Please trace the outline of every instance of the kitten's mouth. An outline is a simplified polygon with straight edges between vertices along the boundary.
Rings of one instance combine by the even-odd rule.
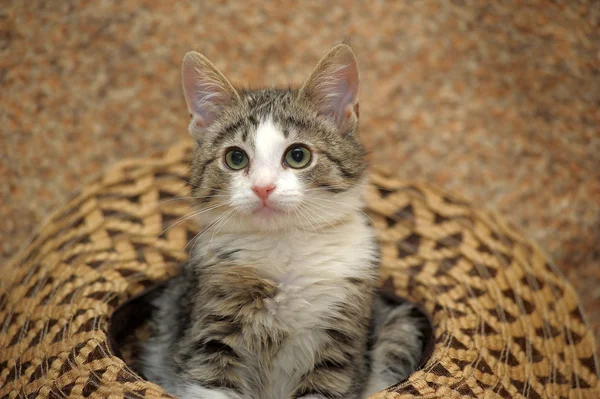
[[[255,215],[268,216],[275,214],[279,212],[279,210],[278,210],[272,206],[267,204],[268,203],[263,203],[253,212]]]

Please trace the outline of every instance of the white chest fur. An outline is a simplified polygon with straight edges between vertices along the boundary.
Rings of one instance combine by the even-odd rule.
[[[277,295],[265,301],[265,308],[256,316],[253,326],[256,334],[261,335],[265,329],[275,329],[285,332],[290,337],[279,350],[272,363],[271,370],[263,370],[270,378],[263,388],[262,397],[277,399],[289,397],[302,375],[315,361],[315,352],[325,338],[324,333],[336,311],[336,304],[344,303],[346,295],[343,286],[348,278],[357,279],[369,278],[373,272],[372,265],[376,255],[376,249],[373,233],[360,215],[356,215],[333,228],[317,233],[306,231],[285,232],[278,235],[262,234],[222,234],[208,242],[198,244],[199,252],[195,255],[200,257],[226,250],[235,252],[236,263],[251,265],[259,277],[272,281],[277,287]]]
[[[344,292],[340,288],[340,283],[349,278],[365,279],[372,271],[372,265],[376,251],[373,233],[360,215],[355,215],[343,223],[318,232],[296,231],[269,234],[265,233],[242,234],[226,233],[207,239],[206,243],[199,243],[197,256],[201,257],[220,252],[235,251],[236,263],[253,267],[258,276],[269,280],[277,285],[277,296],[267,303],[265,318],[271,317],[273,322],[286,323],[293,329],[318,326],[318,322],[327,306],[344,299]]]

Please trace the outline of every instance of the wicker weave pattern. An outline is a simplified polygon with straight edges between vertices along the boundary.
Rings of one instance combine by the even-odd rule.
[[[585,323],[574,292],[541,252],[518,232],[493,215],[476,211],[460,199],[424,186],[410,184],[374,173],[368,195],[369,213],[380,233],[383,245],[383,275],[392,277],[398,293],[424,305],[435,325],[435,349],[426,366],[403,383],[374,398],[444,398],[465,397],[540,398],[600,398],[599,375],[592,334]],[[156,386],[141,379],[117,357],[111,354],[107,343],[107,323],[116,306],[150,286],[175,274],[177,264],[186,259],[187,244],[198,230],[189,220],[179,220],[189,213],[188,190],[185,183],[191,148],[187,141],[156,157],[122,162],[105,173],[100,180],[88,186],[48,220],[28,247],[2,270],[0,288],[0,397],[87,397],[142,398],[171,397]]]

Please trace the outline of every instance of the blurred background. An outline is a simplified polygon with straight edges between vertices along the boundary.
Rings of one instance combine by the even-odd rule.
[[[461,194],[482,207],[495,210],[523,229],[545,248],[578,291],[587,314],[600,338],[600,1],[384,1],[304,2],[302,8],[279,2],[247,1],[214,2],[196,1],[1,1],[0,9],[0,262],[6,262],[25,242],[45,217],[83,184],[119,158],[145,156],[187,137],[188,116],[180,89],[180,63],[185,52],[194,49],[207,55],[233,82],[248,86],[300,84],[327,49],[346,38],[356,51],[361,69],[361,137],[372,153],[372,161],[406,178],[432,183]]]

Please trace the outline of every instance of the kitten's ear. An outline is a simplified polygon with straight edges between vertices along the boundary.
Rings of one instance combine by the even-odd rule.
[[[321,115],[330,117],[341,130],[348,121],[355,122],[358,117],[358,95],[359,81],[357,60],[351,48],[343,43],[331,49],[319,62],[300,90],[298,98],[299,101],[307,101],[313,104]]]
[[[196,52],[188,52],[184,57],[182,69],[182,82],[184,94],[188,110],[192,117],[192,121],[190,125],[190,132],[197,140],[216,119],[219,113],[224,106],[239,100],[239,96],[237,92],[221,72],[204,56]]]

